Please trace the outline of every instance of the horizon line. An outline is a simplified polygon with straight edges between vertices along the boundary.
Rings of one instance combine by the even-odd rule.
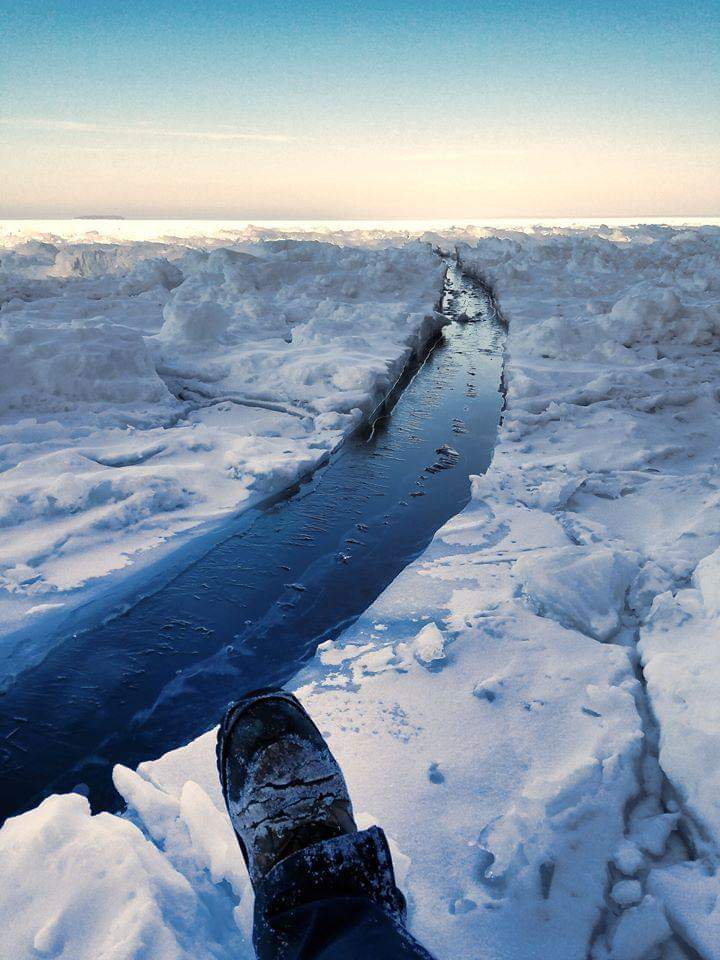
[[[162,221],[183,222],[192,221],[215,222],[241,222],[251,224],[255,222],[285,223],[292,222],[342,222],[363,223],[386,222],[409,223],[447,223],[456,221],[469,224],[503,220],[534,220],[538,221],[557,220],[626,220],[656,222],[667,220],[720,220],[720,213],[696,214],[687,213],[679,214],[541,214],[434,216],[341,216],[318,215],[314,216],[216,215],[184,215],[178,214],[166,215],[128,215],[110,214],[106,215],[76,214],[71,215],[39,214],[7,215],[0,211],[0,221],[83,221],[89,223],[111,223]]]

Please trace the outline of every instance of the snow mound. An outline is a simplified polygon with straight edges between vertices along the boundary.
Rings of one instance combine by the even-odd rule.
[[[224,928],[186,876],[129,820],[106,814],[91,816],[87,800],[73,794],[51,797],[32,813],[7,822],[0,833],[0,855],[5,863],[2,907],[5,950],[15,960],[37,957],[51,957],[70,960],[151,956],[160,960],[178,960],[192,955],[203,960],[228,955],[225,951],[234,944],[241,949],[241,939],[226,919]],[[221,942],[214,941],[213,928]]]
[[[18,314],[10,314],[11,319],[0,324],[0,362],[10,374],[0,384],[0,402],[5,410],[31,411],[37,414],[68,412],[82,405],[88,408],[104,405],[137,405],[166,403],[170,398],[167,388],[158,375],[142,336],[137,331],[118,324],[110,324],[99,318],[52,325],[40,324],[25,325],[17,322]]]
[[[568,546],[521,558],[515,566],[515,574],[524,592],[536,606],[540,614],[551,616],[567,626],[575,628],[599,640],[608,640],[618,631],[627,589],[637,569],[628,557],[604,547]]]

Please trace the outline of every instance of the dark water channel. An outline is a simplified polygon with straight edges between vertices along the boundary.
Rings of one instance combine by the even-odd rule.
[[[111,621],[60,642],[39,664],[18,675],[0,701],[0,818],[22,811],[49,794],[78,787],[89,794],[94,810],[119,806],[110,778],[115,761],[131,766],[180,745],[213,726],[227,702],[247,687],[288,682],[324,640],[335,637],[351,623],[428,543],[437,529],[469,501],[469,474],[485,471],[492,457],[501,403],[499,391],[504,331],[485,290],[451,266],[443,309],[455,318],[424,359],[405,379],[404,388],[369,430],[348,440],[337,457],[289,496],[262,511],[248,528],[232,533],[161,589]]]

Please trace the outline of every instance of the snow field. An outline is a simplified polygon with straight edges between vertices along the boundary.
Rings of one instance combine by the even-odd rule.
[[[717,776],[719,673],[713,652],[720,612],[718,420],[720,230],[649,226],[636,229],[493,231],[459,250],[462,265],[493,285],[510,326],[506,366],[507,401],[495,456],[487,475],[472,480],[472,501],[336,644],[322,646],[295,686],[343,766],[361,823],[379,822],[392,836],[396,866],[409,901],[411,927],[439,957],[680,960],[688,943],[705,960],[719,957]],[[219,795],[211,733],[134,771],[117,767],[114,781],[128,805],[125,816],[92,815],[78,796],[55,797],[0,830],[5,896],[0,912],[17,958],[250,957],[251,892]],[[109,919],[122,904],[121,926]]]

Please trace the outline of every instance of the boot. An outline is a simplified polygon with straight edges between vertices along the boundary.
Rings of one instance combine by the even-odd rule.
[[[219,728],[217,743],[217,764],[225,802],[254,887],[281,861],[312,844],[357,832],[348,791],[341,771],[318,729],[295,697],[282,690],[269,688],[252,691],[230,706]]]

